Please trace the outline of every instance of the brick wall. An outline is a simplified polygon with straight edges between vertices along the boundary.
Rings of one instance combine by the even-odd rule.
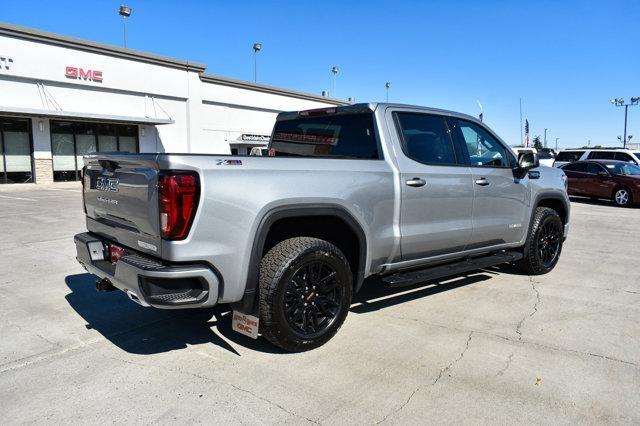
[[[44,184],[53,182],[53,170],[52,159],[35,159],[35,178],[37,184]]]

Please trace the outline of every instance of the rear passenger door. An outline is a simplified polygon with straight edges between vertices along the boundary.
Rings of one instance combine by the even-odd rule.
[[[397,111],[392,114],[398,133],[401,152],[397,157],[400,174],[401,195],[400,224],[402,260],[421,259],[463,251],[469,240],[472,230],[473,184],[470,170],[465,163],[461,152],[455,148],[446,120],[443,116],[407,111]]]
[[[513,168],[516,164],[516,159],[506,147],[484,127],[477,123],[460,119],[450,120],[460,145],[466,153],[472,175],[474,194],[473,221],[473,231],[468,249],[479,248],[520,241],[526,232],[527,214],[530,195],[528,175],[521,179],[514,177]]]

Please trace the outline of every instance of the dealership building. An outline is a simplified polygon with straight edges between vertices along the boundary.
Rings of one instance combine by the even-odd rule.
[[[254,147],[266,147],[277,112],[308,109],[345,104],[342,100],[207,74],[204,65],[7,24],[0,23],[0,183],[45,183],[78,179],[83,155],[94,152],[163,152],[233,154],[245,155]]]

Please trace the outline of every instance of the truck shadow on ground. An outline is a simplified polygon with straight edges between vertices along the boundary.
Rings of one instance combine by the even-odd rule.
[[[287,354],[263,338],[255,340],[232,331],[230,309],[223,306],[210,321],[206,322],[189,310],[164,310],[144,308],[133,302],[122,292],[97,293],[95,289],[95,277],[87,273],[67,276],[65,281],[71,292],[65,297],[70,306],[86,321],[85,328],[96,330],[117,347],[129,353],[146,355],[184,349],[190,346],[205,344],[213,344],[236,355],[240,355],[229,342],[242,346],[250,350],[274,354]],[[362,289],[354,298],[350,313],[364,314],[490,279],[499,270],[482,270],[459,277],[455,277],[408,287],[393,289],[384,288],[376,278],[365,281]]]

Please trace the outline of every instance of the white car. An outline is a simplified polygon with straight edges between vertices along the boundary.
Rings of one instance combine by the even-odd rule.
[[[538,154],[539,161],[540,165],[551,167],[554,165],[555,154],[552,149],[544,148],[539,152],[534,148],[516,147],[512,147],[513,151],[517,154],[524,152],[532,152]]]
[[[559,167],[563,165],[577,161],[592,160],[613,160],[624,161],[639,165],[640,165],[640,151],[618,148],[603,149],[571,149],[560,151],[557,155],[553,164],[554,167]]]

